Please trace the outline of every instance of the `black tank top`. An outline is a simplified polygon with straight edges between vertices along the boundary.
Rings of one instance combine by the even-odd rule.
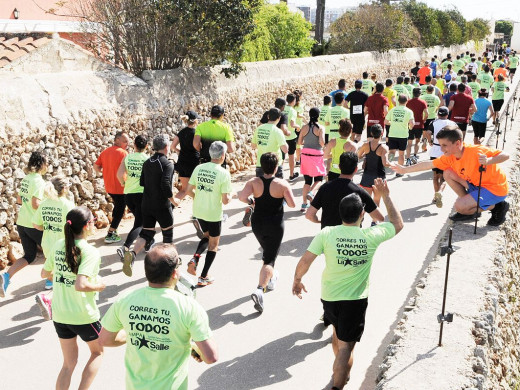
[[[268,217],[283,214],[283,204],[284,198],[275,198],[270,195],[270,185],[274,178],[267,179],[263,177],[259,177],[263,181],[264,188],[263,192],[261,196],[255,199],[255,205],[253,217],[257,218]]]
[[[374,174],[378,177],[385,177],[386,173],[383,165],[382,158],[376,153],[381,144],[378,145],[375,150],[371,150],[371,145],[369,142],[369,146],[370,152],[366,156],[366,161],[365,172],[372,174]]]

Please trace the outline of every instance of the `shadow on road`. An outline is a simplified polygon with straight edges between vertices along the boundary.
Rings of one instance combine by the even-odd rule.
[[[207,312],[209,318],[210,328],[214,331],[221,328],[225,326],[229,323],[232,323],[236,325],[244,323],[252,319],[259,317],[261,313],[255,312],[245,316],[240,313],[234,313],[224,314],[229,311],[250,300],[250,296],[245,296],[247,297],[242,297],[224,305],[219,306],[209,310]]]
[[[42,318],[40,319],[25,323],[9,328],[0,331],[0,349],[2,349],[24,345],[35,340],[30,338],[39,331],[42,327],[36,326],[46,321]]]
[[[311,333],[296,332],[271,342],[250,353],[210,367],[198,378],[199,389],[211,390],[234,389],[254,389],[271,385],[287,380],[293,376],[288,372],[288,368],[301,362],[309,355],[326,346],[330,341],[321,339],[324,330],[323,323],[316,325]],[[307,340],[319,340],[314,342],[300,343]]]
[[[427,208],[432,205],[428,203],[407,209],[401,210],[401,214],[404,222],[409,223],[414,222],[416,219],[421,218],[436,216],[439,214],[430,212]]]

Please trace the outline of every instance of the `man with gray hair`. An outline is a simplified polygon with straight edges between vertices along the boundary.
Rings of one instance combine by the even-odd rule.
[[[220,165],[224,162],[227,145],[221,141],[214,141],[209,148],[209,153],[211,161],[197,166],[193,172],[187,188],[186,194],[194,198],[193,205],[193,216],[199,225],[199,229],[203,232],[203,236],[198,245],[195,254],[188,264],[188,274],[197,275],[196,271],[201,254],[207,249],[204,267],[198,280],[198,285],[202,287],[206,286],[215,280],[207,274],[215,258],[221,233],[221,223],[223,215],[222,206],[230,203],[232,190],[230,173]],[[183,198],[177,194],[175,200]]]
[[[173,210],[174,200],[172,191],[174,168],[173,164],[167,157],[170,146],[170,140],[168,134],[161,134],[154,137],[153,142],[153,149],[156,153],[143,163],[140,180],[140,184],[143,188],[142,211],[143,227],[139,235],[139,238],[135,241],[133,250],[125,252],[123,260],[123,272],[128,276],[132,276],[132,267],[137,254],[144,249],[149,249],[154,242],[155,226],[158,222],[162,230],[163,239],[163,243],[173,243]]]

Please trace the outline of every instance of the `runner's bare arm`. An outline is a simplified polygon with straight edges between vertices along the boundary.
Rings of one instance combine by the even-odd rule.
[[[223,193],[222,196],[222,201],[223,205],[227,205],[231,200],[232,198],[232,194],[228,193]]]
[[[387,182],[379,178],[374,180],[373,190],[379,193],[385,204],[388,214],[389,222],[393,224],[395,229],[395,233],[398,234],[402,230],[403,226],[403,220],[400,212],[395,206],[392,201],[390,197],[390,191]]]
[[[96,164],[94,164],[93,167],[96,173],[101,174],[102,174],[102,167]]]
[[[79,292],[94,292],[103,291],[106,287],[104,283],[103,282],[97,283],[93,283],[89,281],[89,277],[85,275],[79,274],[76,279],[75,286],[75,290]]]
[[[235,151],[235,145],[233,141],[226,141],[227,149],[227,153],[231,153]]]
[[[308,292],[301,281],[303,277],[308,271],[312,262],[316,259],[316,255],[308,251],[306,251],[300,260],[296,268],[295,272],[293,285],[292,290],[294,296],[295,294],[298,298],[302,299],[302,291]]]
[[[40,204],[41,200],[33,196],[31,199],[31,205],[34,210],[37,210]]]
[[[479,163],[483,165],[492,165],[496,164],[501,163],[508,160],[509,159],[509,155],[505,152],[501,152],[501,153],[493,157],[487,157],[486,155],[482,154],[479,153]]]
[[[193,142],[193,147],[198,151],[200,151],[202,146],[201,141],[201,136],[199,135],[194,135]]]
[[[116,175],[118,180],[122,187],[123,185],[123,188],[125,184],[126,168],[125,163],[125,159],[123,159],[117,171]]]
[[[52,275],[52,271],[48,271],[43,268],[42,267],[41,274],[41,278],[44,279],[49,279]]]
[[[43,227],[42,225],[38,225],[34,223],[33,222],[33,227],[38,230],[41,231],[43,231]]]
[[[283,153],[288,154],[288,146],[286,142],[284,145],[280,146],[280,149]]]
[[[176,153],[179,154],[180,152],[180,148],[178,147],[180,142],[179,138],[180,137],[176,136],[175,137],[171,144],[170,149],[171,151]]]
[[[242,190],[237,193],[238,199],[243,202],[249,204],[249,198],[253,193],[253,185],[252,181],[256,179],[254,178],[248,181]]]
[[[406,167],[396,164],[392,164],[390,165],[391,169],[395,171],[397,173],[404,174],[408,173],[424,171],[429,170],[433,168],[433,163],[430,159],[430,161],[424,161],[417,164]]]
[[[121,346],[126,344],[126,333],[123,329],[117,332],[111,332],[103,328],[102,328],[99,334],[99,342],[102,346],[107,347],[116,347]]]
[[[284,199],[286,202],[288,207],[293,208],[295,207],[295,203],[294,196],[292,190],[290,186],[286,181],[284,184],[284,191],[283,196],[284,194]]]
[[[195,343],[199,349],[201,353],[201,357],[204,362],[208,364],[214,364],[218,359],[218,353],[216,345],[211,338],[200,342],[195,341]]]
[[[369,214],[371,218],[375,221],[382,222],[384,221],[384,217],[379,208],[376,208],[375,210],[370,213]]]
[[[318,210],[314,207],[311,204],[310,206],[307,210],[305,216],[309,221],[316,223],[321,223],[321,222],[317,216],[317,214]]]

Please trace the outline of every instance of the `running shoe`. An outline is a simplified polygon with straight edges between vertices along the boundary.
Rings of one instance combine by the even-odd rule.
[[[118,235],[117,231],[114,231],[107,234],[104,240],[105,243],[109,244],[116,243],[121,241],[121,237]]]
[[[436,192],[434,196],[434,202],[437,208],[441,208],[443,207],[442,194],[440,192]]]
[[[411,157],[410,158],[411,165],[413,165],[417,164],[418,161],[416,156],[415,155]]]
[[[396,177],[402,177],[405,175],[398,173],[396,173]]]
[[[192,223],[196,230],[197,237],[200,239],[204,238],[204,233],[197,218],[196,217],[192,217]]]
[[[4,298],[5,296],[6,291],[10,283],[10,275],[6,272],[1,274],[0,275],[0,297]]]
[[[299,167],[301,164],[301,162],[300,161],[296,161],[295,164],[295,166]]]
[[[314,195],[312,191],[309,191],[306,197],[307,199],[308,200],[312,202],[312,199],[313,201],[315,195]]]
[[[39,307],[41,311],[41,314],[44,319],[48,321],[52,319],[52,314],[51,301],[45,294],[41,293],[35,296],[35,300]]]
[[[128,248],[124,247],[126,246],[122,246],[116,249],[116,251],[117,255],[120,257],[120,261],[123,262],[125,253],[128,251]]]
[[[155,244],[155,239],[152,238],[152,240],[146,243],[144,248],[145,252],[148,252]]]
[[[194,276],[196,276],[197,265],[197,261],[195,257],[194,257],[188,262],[187,266],[187,270],[188,274],[190,274]]]
[[[466,221],[471,220],[477,217],[480,217],[481,213],[476,213],[468,215],[462,214],[457,212],[449,216],[449,219],[455,222],[462,221]]]
[[[279,272],[278,270],[274,270],[273,273],[273,275],[270,280],[267,286],[267,291],[272,291],[275,289],[277,282],[279,278]]]
[[[296,172],[291,176],[289,176],[289,180],[290,182],[294,181],[298,176],[299,178],[299,174],[300,173]]]
[[[303,212],[307,212],[305,211],[309,208],[309,204],[302,204],[301,207],[300,211]]]
[[[263,300],[263,295],[262,290],[257,288],[251,295],[251,299],[253,300],[254,304],[254,308],[260,313],[262,313],[264,309]]]
[[[508,213],[509,207],[510,207],[508,202],[504,200],[496,204],[494,208],[491,211],[492,217],[488,220],[487,224],[491,226],[498,226],[505,222],[507,211]]]
[[[242,221],[243,225],[247,227],[251,226],[251,220],[253,213],[254,209],[252,206],[248,206],[245,211],[244,217],[243,217]]]
[[[413,163],[411,163],[411,159],[409,158],[407,158],[405,164],[405,166],[409,166]]]
[[[132,273],[132,268],[135,261],[136,255],[134,251],[128,251],[124,253],[123,265],[123,269],[122,267],[123,272],[126,276],[131,277],[133,272]]]
[[[200,287],[204,287],[213,283],[215,279],[208,275],[205,277],[199,277],[198,280],[198,284],[196,284]]]
[[[50,280],[46,279],[45,282],[45,288],[46,290],[50,290],[53,289],[53,284],[52,280]]]

